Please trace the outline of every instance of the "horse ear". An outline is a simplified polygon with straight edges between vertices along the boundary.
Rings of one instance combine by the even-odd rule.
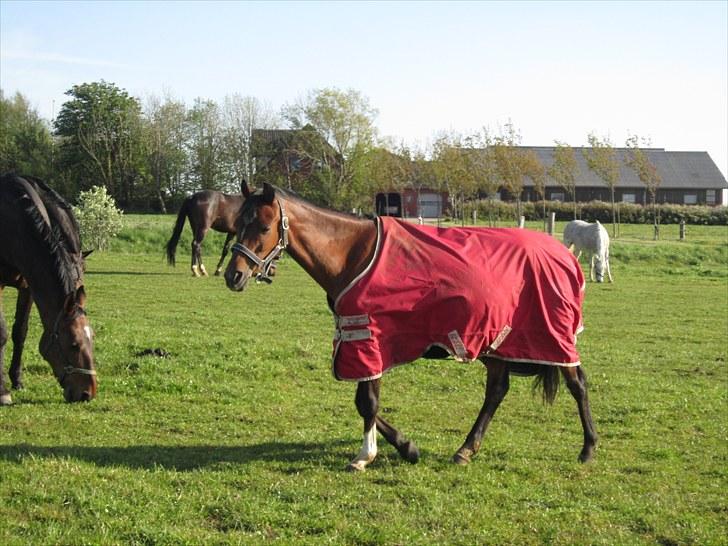
[[[81,307],[83,308],[85,305],[86,299],[86,295],[85,290],[83,286],[80,286],[77,290],[75,299],[77,304]]]
[[[250,189],[245,179],[243,179],[241,183],[241,192],[246,199],[250,196]]]
[[[263,185],[263,201],[267,204],[271,204],[275,197],[275,188],[269,183],[265,182]]]
[[[67,294],[64,301],[63,308],[66,315],[70,316],[74,313],[76,305],[76,293],[72,292]]]

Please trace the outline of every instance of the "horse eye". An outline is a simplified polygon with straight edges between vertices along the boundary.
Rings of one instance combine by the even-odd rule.
[[[270,226],[263,226],[262,228],[262,232],[265,233],[271,232],[270,231]]]

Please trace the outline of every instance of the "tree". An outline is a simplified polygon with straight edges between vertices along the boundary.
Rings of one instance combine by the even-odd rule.
[[[574,219],[577,219],[576,186],[576,181],[577,163],[575,153],[572,147],[565,143],[555,141],[556,145],[554,152],[554,161],[548,170],[548,174],[558,182],[560,186],[564,188],[572,197],[574,208]]]
[[[661,181],[661,177],[656,167],[649,159],[646,153],[639,145],[641,141],[645,147],[651,145],[648,139],[638,137],[637,135],[632,135],[627,139],[626,144],[628,152],[625,162],[627,166],[634,170],[640,180],[645,186],[650,196],[653,210],[654,240],[659,239],[659,231],[656,202],[656,196],[657,190]]]
[[[364,182],[361,175],[365,170],[363,166],[368,152],[373,145],[375,133],[374,121],[377,111],[371,107],[367,98],[357,91],[351,89],[344,91],[334,88],[326,88],[312,91],[299,103],[284,107],[283,116],[293,130],[301,130],[310,125],[323,139],[309,138],[300,141],[304,148],[296,151],[302,156],[309,156],[321,166],[318,173],[326,203],[335,208],[347,208],[356,201],[360,189]]]
[[[52,179],[53,143],[51,133],[46,123],[30,105],[27,99],[22,94],[17,93],[11,98],[6,98],[0,89],[0,172],[12,172],[32,175],[48,180]]]
[[[610,191],[612,214],[613,236],[617,237],[616,209],[615,196],[615,187],[619,179],[620,167],[616,152],[613,147],[608,137],[601,139],[592,133],[588,134],[589,149],[583,149],[583,154],[589,168],[606,184]]]
[[[157,97],[151,95],[147,102],[145,114],[146,120],[145,126],[147,138],[147,154],[148,170],[151,176],[153,183],[152,191],[159,204],[161,212],[166,213],[165,196],[170,196],[180,192],[181,181],[185,171],[186,155],[185,150],[186,130],[186,108],[184,104],[168,96],[163,101]]]
[[[225,97],[222,109],[222,152],[227,171],[227,175],[237,187],[242,179],[247,180],[250,184],[255,185],[254,178],[255,171],[254,160],[254,151],[252,147],[253,130],[258,129],[273,129],[280,126],[279,118],[272,109],[254,97],[233,94]]]
[[[366,181],[362,193],[369,196],[384,191],[387,201],[385,206],[389,207],[389,191],[401,192],[410,180],[412,167],[408,149],[402,145],[399,149],[391,142],[386,142],[379,146],[374,146],[367,153],[362,167],[364,171],[363,176]]]
[[[61,165],[79,179],[78,189],[87,188],[101,183],[116,200],[126,205],[134,199],[137,182],[143,180],[144,166],[141,109],[138,100],[113,84],[102,81],[73,86],[66,94],[72,98],[63,104],[55,123],[55,133],[61,137]]]
[[[478,154],[482,151],[475,147],[475,141],[471,137],[465,138],[456,133],[442,133],[435,141],[433,147],[433,168],[436,176],[445,186],[450,196],[453,212],[456,217],[460,215],[462,226],[465,222],[465,200],[475,197],[479,191],[478,164]]]
[[[517,147],[520,143],[520,136],[510,121],[495,138],[492,146],[493,156],[497,173],[501,181],[502,185],[516,200],[516,215],[519,219],[521,215],[521,196],[523,189],[523,182],[525,169],[523,152]]]
[[[545,186],[547,174],[546,169],[540,160],[537,154],[532,150],[528,150],[523,156],[523,162],[524,176],[531,179],[534,187],[534,191],[541,197],[543,208],[544,232],[547,228],[545,189]]]
[[[197,98],[187,116],[189,134],[187,143],[189,164],[188,172],[189,184],[186,191],[194,191],[205,189],[223,190],[228,189],[233,190],[239,187],[239,180],[236,187],[233,180],[224,179],[223,135],[221,119],[218,105],[214,101]]]

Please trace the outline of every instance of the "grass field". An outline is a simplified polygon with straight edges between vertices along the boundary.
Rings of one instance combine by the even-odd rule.
[[[164,264],[163,248],[174,221],[172,216],[127,216],[125,229],[109,251],[90,256],[86,278],[89,318],[96,332],[96,355],[100,385],[99,398],[88,404],[66,405],[48,366],[37,353],[40,328],[34,311],[26,356],[25,390],[13,394],[16,405],[0,409],[0,544],[449,544],[698,544],[728,544],[728,371],[726,367],[728,330],[728,230],[724,227],[689,227],[688,241],[677,241],[677,226],[663,226],[663,240],[653,243],[649,226],[622,226],[622,237],[612,243],[613,284],[588,284],[584,311],[586,328],[579,341],[600,441],[594,462],[584,465],[575,462],[583,439],[574,401],[564,389],[550,408],[531,394],[529,379],[515,378],[475,460],[465,468],[450,463],[482,404],[484,374],[481,365],[425,360],[393,370],[383,381],[382,412],[419,445],[422,456],[417,466],[406,463],[382,439],[378,460],[362,475],[343,471],[361,445],[361,423],[353,404],[354,384],[335,382],[330,371],[332,321],[323,293],[290,258],[283,261],[273,286],[253,285],[244,295],[230,292],[220,277],[193,279],[189,271],[189,228],[181,242],[176,270]],[[213,270],[223,238],[217,234],[204,242],[205,264]],[[136,356],[147,348],[164,348],[170,357]],[[6,289],[3,308],[12,316],[15,292]]]

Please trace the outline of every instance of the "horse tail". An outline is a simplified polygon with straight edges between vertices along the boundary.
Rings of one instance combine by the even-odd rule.
[[[176,249],[186,219],[188,215],[188,210],[191,197],[187,197],[183,202],[180,208],[172,235],[166,246],[166,251],[168,264],[174,266],[176,261]]]
[[[557,366],[541,365],[532,387],[534,392],[541,387],[542,389],[542,396],[544,403],[553,404],[559,389],[560,381],[560,372]]]

